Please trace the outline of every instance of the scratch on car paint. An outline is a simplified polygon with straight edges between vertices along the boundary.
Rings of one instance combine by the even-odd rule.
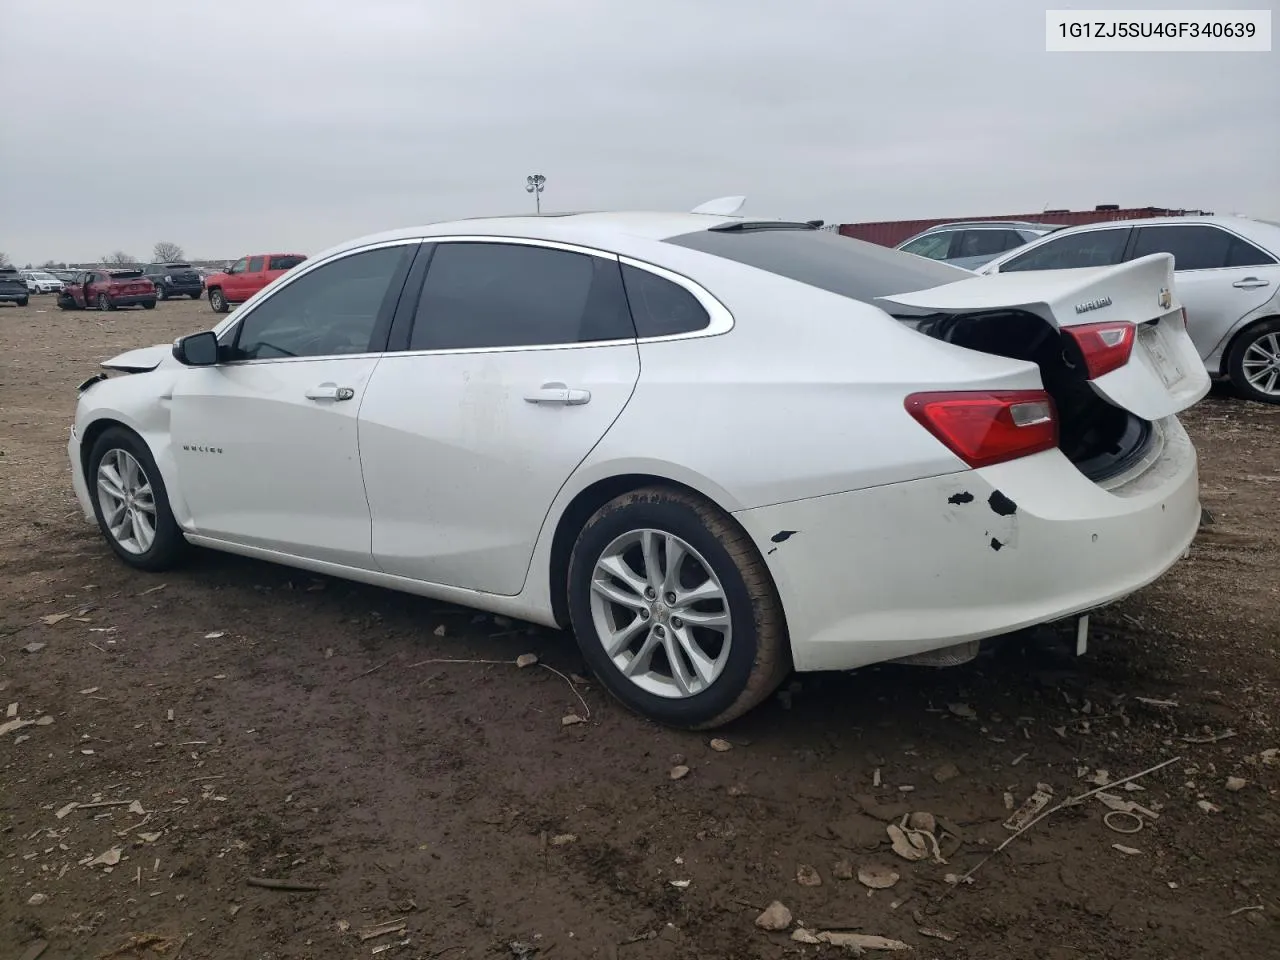
[[[783,530],[778,532],[771,537],[771,542],[776,544],[785,542],[798,532],[793,530]]]
[[[1005,545],[1000,541],[993,537],[990,541],[990,545],[991,549],[998,552]]]
[[[997,514],[1001,516],[1009,516],[1014,514],[1017,509],[1017,504],[1000,491],[996,490],[991,495],[988,501],[990,508]]]
[[[967,491],[962,491],[951,496],[947,499],[949,504],[966,504],[971,502],[975,499],[973,494]]]

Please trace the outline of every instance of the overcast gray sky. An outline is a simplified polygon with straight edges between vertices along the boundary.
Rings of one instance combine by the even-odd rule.
[[[547,209],[685,209],[717,195],[746,194],[750,213],[841,221],[1004,214],[1106,203],[1187,207],[1280,218],[1280,54],[1046,54],[1044,7],[1026,0],[535,0],[0,0],[4,41],[0,62],[5,118],[0,128],[0,248],[17,262],[93,258],[118,248],[145,258],[157,239],[179,242],[190,257],[233,257],[254,249],[314,251],[350,237],[399,225],[533,208],[524,175],[545,173]],[[1200,0],[1184,8],[1274,7],[1274,0]],[[1122,8],[1138,4],[1094,1],[1079,6]]]

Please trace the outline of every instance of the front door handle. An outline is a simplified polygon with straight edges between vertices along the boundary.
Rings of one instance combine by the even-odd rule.
[[[330,383],[326,383],[308,389],[304,395],[309,399],[318,401],[326,400],[335,402],[349,400],[354,397],[354,390],[349,387],[340,387]]]
[[[536,404],[581,405],[590,401],[591,395],[589,390],[569,388],[563,382],[549,382],[543,384],[540,388],[525,395],[525,401]]]
[[[1234,287],[1244,289],[1251,289],[1268,286],[1270,281],[1253,277],[1247,277],[1232,284]]]

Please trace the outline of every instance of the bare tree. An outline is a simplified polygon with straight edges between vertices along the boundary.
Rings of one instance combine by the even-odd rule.
[[[117,250],[108,255],[102,256],[101,261],[105,266],[131,266],[138,263],[137,259],[131,255],[123,251]]]
[[[155,244],[153,250],[153,261],[158,262],[179,262],[185,259],[184,249],[178,244],[168,241],[160,241]]]
[[[0,267],[11,267],[12,265],[11,261],[8,255],[4,252],[0,252]]]

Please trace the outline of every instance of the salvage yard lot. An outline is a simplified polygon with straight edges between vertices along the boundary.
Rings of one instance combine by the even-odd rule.
[[[777,899],[810,929],[846,929],[905,941],[920,958],[1259,957],[1280,955],[1280,473],[1280,411],[1216,394],[1183,417],[1200,450],[1204,504],[1212,515],[1185,561],[1159,583],[1095,616],[1089,655],[1076,661],[1040,638],[1008,644],[966,666],[944,671],[888,666],[853,674],[812,676],[722,732],[732,749],[712,750],[707,735],[676,733],[630,715],[589,682],[571,637],[438,603],[227,556],[201,554],[179,573],[147,577],[120,564],[75,507],[64,452],[78,384],[112,354],[206,328],[215,319],[205,302],[162,302],[154,312],[62,313],[40,296],[27,309],[0,308],[0,705],[31,724],[0,735],[0,960],[47,940],[47,957],[152,956],[203,958],[356,958],[393,943],[385,957],[764,958],[838,953],[755,927],[758,912]],[[968,871],[1007,837],[1008,808],[1048,784],[1056,802],[1093,789],[1099,769],[1118,779],[1178,756],[1182,759],[1114,793],[1160,814],[1131,836],[1109,831],[1097,800],[1053,814],[956,887],[943,878]],[[890,850],[885,824],[922,810],[951,823],[939,863],[906,861]],[[892,888],[870,891],[836,864],[889,867],[901,877]],[[288,892],[245,885],[252,876],[325,886],[318,892]],[[361,941],[361,929],[396,919],[404,931]],[[797,883],[801,866],[816,867],[820,886]],[[517,668],[526,652],[542,663]]]

